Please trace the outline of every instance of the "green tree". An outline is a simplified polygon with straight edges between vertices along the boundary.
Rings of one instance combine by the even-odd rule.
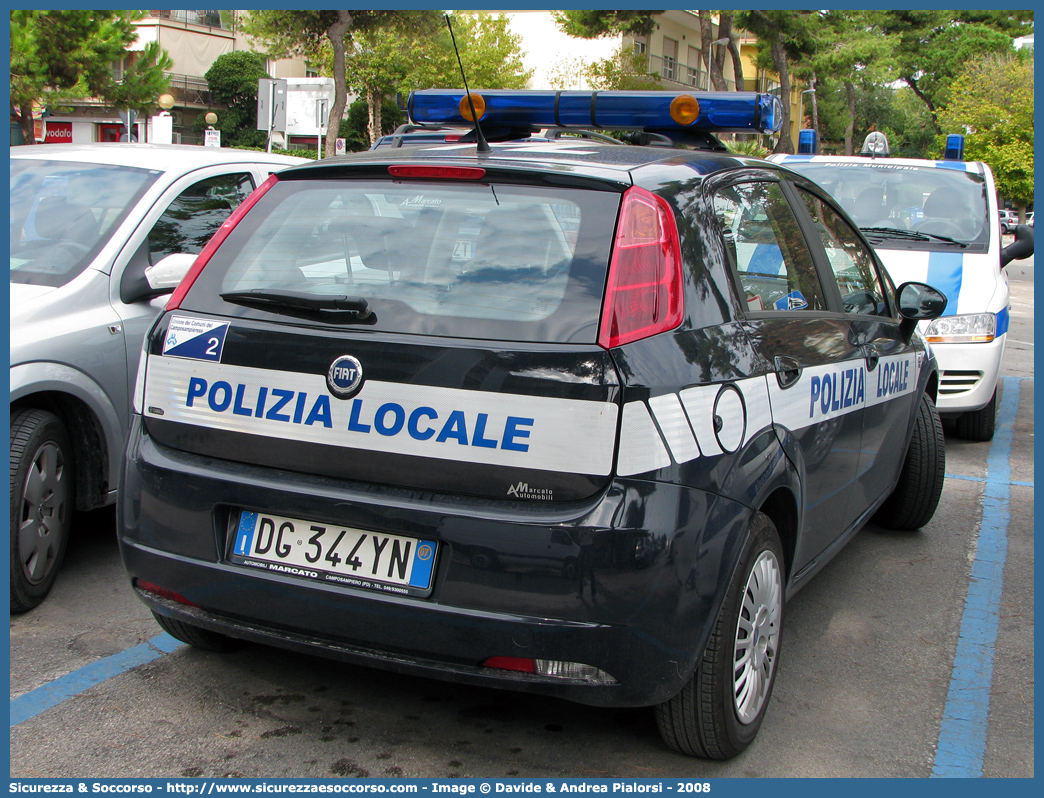
[[[146,112],[168,85],[166,73],[172,66],[171,59],[157,42],[151,42],[132,56],[126,49],[137,40],[137,31],[132,23],[142,12],[126,11],[69,10],[52,11],[13,10],[10,14],[10,100],[20,113],[24,140],[28,144],[35,143],[32,114],[34,103],[47,104],[90,97],[98,98],[117,108]],[[125,57],[128,61],[120,79],[116,78],[111,64]]]
[[[826,127],[839,139],[842,129],[845,142],[844,154],[852,156],[859,119],[857,96],[871,88],[890,82],[890,45],[888,38],[875,31],[866,12],[846,10],[820,12],[817,26],[811,28],[816,37],[815,45],[807,56],[794,65],[794,75],[804,80],[811,90],[807,95],[812,127],[822,136]],[[821,101],[826,112],[822,125],[819,113]],[[841,98],[831,97],[832,92],[842,94]],[[844,118],[843,126],[837,123]]]
[[[415,63],[427,57],[430,42],[436,37],[443,23],[441,14],[434,11],[419,10],[401,12],[364,31],[354,34],[346,55],[347,82],[349,89],[360,94],[368,111],[368,138],[372,142],[383,133],[382,114],[385,98],[394,94]]]
[[[962,12],[935,10],[896,10],[872,12],[877,31],[890,37],[892,44],[892,58],[897,76],[923,101],[931,116],[931,124],[936,134],[942,134],[936,113],[939,107],[946,104],[952,83],[967,63],[981,59],[984,55],[1009,53],[1013,50],[1012,33],[1023,30],[1027,21],[1032,21],[1032,11],[990,12]]]
[[[266,146],[266,132],[257,129],[257,107],[258,79],[269,77],[264,67],[263,56],[251,51],[241,50],[219,55],[205,74],[208,86],[216,102],[227,107],[219,116],[217,127],[221,132],[222,146]]]
[[[502,15],[477,13],[451,15],[451,22],[469,87],[491,89],[524,89],[533,73],[523,67],[521,37],[511,32],[508,18]],[[414,63],[400,86],[403,91],[437,87],[463,88],[463,80],[448,30],[443,22],[428,45],[425,56]]]
[[[664,11],[637,10],[621,11],[595,10],[566,10],[553,12],[553,17],[558,27],[569,36],[589,39],[621,34],[648,35],[656,28],[655,16]]]
[[[369,123],[370,117],[366,101],[362,98],[358,98],[348,107],[347,118],[342,121],[340,128],[339,136],[345,138],[347,151],[356,152],[366,150],[370,147]],[[386,135],[392,133],[398,126],[406,121],[405,112],[396,105],[393,99],[387,99],[382,103],[381,122],[381,134]]]
[[[735,90],[744,90],[743,66],[733,29],[733,15],[729,12],[721,11],[699,10],[697,14],[700,32],[701,50],[701,61],[705,70],[708,74],[710,89],[717,91],[724,91],[728,88],[724,76],[724,64],[727,52],[732,58],[735,80]],[[718,28],[717,39],[714,34],[714,16],[718,17]]]
[[[945,129],[951,131],[966,130],[965,154],[968,159],[985,161],[993,172],[999,193],[1017,206],[1021,215],[1034,200],[1034,73],[1031,53],[1027,56],[989,57],[969,63],[953,83],[947,105],[939,110],[938,116]]]
[[[817,48],[817,26],[821,24],[818,12],[796,11],[754,10],[737,12],[734,19],[738,26],[755,34],[758,38],[758,67],[773,69],[780,78],[780,98],[783,110],[782,122],[774,152],[794,153],[794,145],[790,135],[790,61],[797,61],[811,56]]]
[[[428,11],[403,12],[354,36],[347,56],[349,87],[361,95],[370,113],[368,133],[371,142],[384,132],[382,117],[385,100],[397,92],[404,95],[413,90],[436,87],[447,88],[463,88],[463,80],[449,33],[442,15]],[[452,17],[453,28],[469,86],[478,89],[524,88],[532,74],[522,65],[520,37],[510,32],[507,17],[479,13]]]
[[[586,65],[583,69],[583,74],[591,88],[599,91],[608,90],[656,90],[662,88],[660,74],[649,72],[647,55],[622,45],[612,56]]]
[[[249,13],[244,20],[244,31],[264,44],[271,56],[280,57],[296,55],[314,59],[319,58],[324,46],[329,46],[332,56],[331,72],[334,79],[334,97],[330,114],[330,120],[338,120],[337,124],[328,125],[325,143],[325,155],[334,156],[340,121],[342,119],[347,97],[346,68],[346,53],[350,32],[356,33],[378,24],[400,12],[367,10],[257,10]]]

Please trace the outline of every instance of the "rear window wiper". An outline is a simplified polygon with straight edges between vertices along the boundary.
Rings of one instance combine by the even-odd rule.
[[[227,292],[220,295],[224,301],[276,312],[286,312],[290,315],[297,315],[293,311],[304,311],[310,314],[321,313],[352,313],[360,321],[369,321],[373,315],[366,299],[361,297],[351,297],[344,295],[315,294],[306,292],[264,289],[253,289],[248,291]]]
[[[860,229],[868,239],[897,239],[915,241],[926,241],[934,239],[941,240],[958,246],[966,249],[967,244],[952,238],[940,235],[918,231],[914,231],[897,228],[875,227],[860,227]]]

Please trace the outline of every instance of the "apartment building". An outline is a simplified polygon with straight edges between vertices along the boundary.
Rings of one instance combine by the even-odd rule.
[[[240,12],[213,10],[148,10],[145,17],[137,21],[138,39],[123,60],[114,64],[113,69],[119,76],[148,42],[157,41],[170,56],[173,62],[168,92],[175,100],[170,111],[174,143],[200,143],[201,137],[192,127],[197,118],[216,108],[204,75],[219,55],[239,50],[253,49],[250,40],[240,30]],[[125,129],[118,110],[99,100],[82,100],[54,109],[44,120],[45,142],[64,142],[81,143],[119,141]],[[309,77],[318,74],[301,59],[282,59],[265,62],[270,76],[280,78]],[[139,117],[135,122],[137,140],[146,142],[150,137],[149,117]],[[16,140],[12,126],[12,143],[20,143],[20,129]],[[152,113],[157,115],[161,110],[157,104]]]

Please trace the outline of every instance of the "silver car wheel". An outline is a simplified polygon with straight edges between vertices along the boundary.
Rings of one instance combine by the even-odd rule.
[[[736,629],[733,671],[733,695],[736,714],[741,723],[749,724],[758,716],[768,696],[779,649],[780,623],[782,604],[781,569],[775,554],[766,550],[761,553],[751,570],[745,588]]]
[[[65,466],[65,457],[59,446],[52,441],[47,441],[36,450],[28,470],[22,492],[22,509],[18,535],[19,559],[25,579],[32,584],[38,584],[46,579],[56,564],[62,544],[66,536],[70,509],[67,505],[69,496],[68,475]]]

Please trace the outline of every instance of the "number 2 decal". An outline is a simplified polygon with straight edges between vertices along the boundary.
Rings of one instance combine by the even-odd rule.
[[[220,339],[216,337],[213,337],[208,340],[209,347],[205,351],[206,355],[215,356],[218,354],[218,347],[220,343]]]

